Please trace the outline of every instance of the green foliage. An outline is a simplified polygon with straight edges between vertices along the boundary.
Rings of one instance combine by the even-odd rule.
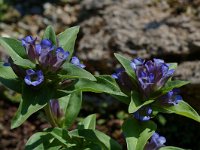
[[[152,135],[155,132],[156,128],[157,128],[155,123],[151,121],[144,122],[140,122],[132,118],[125,121],[122,127],[123,133],[124,133],[126,138],[127,148],[129,150],[143,150],[148,140]]]
[[[58,36],[59,45],[65,50],[69,51],[70,53],[70,59],[74,51],[74,47],[78,32],[79,32],[79,27],[77,26],[74,27],[72,27],[67,29],[63,32],[61,32]]]

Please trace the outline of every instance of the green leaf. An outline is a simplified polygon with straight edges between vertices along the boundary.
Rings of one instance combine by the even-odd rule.
[[[188,81],[175,80],[173,81],[168,81],[162,89],[161,88],[162,93],[166,93],[171,90],[175,88],[178,88],[185,85],[191,83]]]
[[[83,120],[80,124],[81,125],[85,126],[82,128],[84,129],[90,129],[95,130],[96,124],[96,116],[97,115],[93,114],[91,115],[90,115]]]
[[[71,79],[82,78],[87,79],[92,81],[96,81],[96,78],[89,72],[84,69],[77,66],[73,64],[67,62],[65,63],[64,63],[62,67],[63,67],[62,71],[60,71],[59,76],[60,78],[65,79]]]
[[[128,112],[130,113],[134,113],[135,112],[142,107],[151,103],[155,101],[153,100],[149,100],[142,103],[142,101],[138,92],[132,91],[131,97],[131,101],[129,105]]]
[[[124,57],[119,54],[116,53],[114,54],[115,56],[121,64],[125,69],[125,70],[130,77],[134,80],[136,80],[136,76],[134,71],[131,67],[131,61]]]
[[[153,93],[153,95],[149,96],[153,99],[165,94],[170,91],[174,89],[174,88],[178,88],[187,84],[189,84],[189,81],[174,80],[172,81],[169,80],[165,85],[164,87],[157,91],[158,92]]]
[[[56,127],[56,128],[51,129],[47,130],[52,136],[56,139],[63,145],[68,148],[68,147],[75,146],[75,144],[71,144],[69,143],[71,138],[67,130]]]
[[[70,52],[70,59],[74,51],[75,42],[77,37],[77,35],[79,31],[79,27],[77,26],[74,27],[72,27],[67,29],[63,32],[62,32],[58,35],[59,45],[61,47],[65,50]]]
[[[176,69],[177,67],[177,63],[166,63],[170,65],[169,68],[170,69]]]
[[[11,127],[12,129],[17,127],[21,125],[26,119],[34,113],[43,108],[53,96],[54,92],[52,87],[46,86],[41,88],[37,90],[32,88],[29,86],[24,85],[23,88],[22,95],[22,99],[20,103],[19,107],[16,113],[11,122]]]
[[[82,92],[80,91],[76,91],[65,97],[60,98],[59,101],[60,107],[63,112],[64,116],[64,119],[61,124],[62,128],[69,128],[78,115],[82,105]]]
[[[30,137],[25,146],[25,150],[48,150],[46,149],[51,150],[57,150],[61,148],[63,144],[64,143],[62,143],[58,140],[53,137],[53,135],[48,132],[39,132],[37,133],[36,133]]]
[[[78,129],[80,130],[75,130],[71,131],[71,135],[76,135],[84,137],[88,143],[90,142],[94,143],[98,145],[104,150],[120,150],[122,149],[120,145],[114,140],[110,137],[103,133],[97,130],[85,129]]]
[[[161,150],[185,150],[187,149],[183,149],[178,147],[169,146],[165,146],[158,149]]]
[[[154,105],[153,108],[154,106],[153,110],[165,113],[173,113],[183,116],[190,118],[198,122],[200,122],[200,117],[198,113],[187,103],[184,101],[180,101],[182,102],[178,102],[180,103],[174,106],[164,106]]]
[[[55,46],[56,44],[57,46],[56,35],[52,26],[50,24],[45,30],[43,37],[43,39],[49,39]]]
[[[34,64],[30,61],[26,59],[22,59],[27,57],[26,53],[25,55],[25,50],[19,42],[20,41],[18,41],[14,39],[0,37],[0,44],[6,49],[5,52],[6,53],[10,56],[16,65],[22,66],[28,68],[34,68],[35,64]]]
[[[0,37],[0,43],[5,49],[6,47],[5,53],[8,53],[12,58],[12,56],[17,54],[19,56],[22,58],[26,58],[25,59],[27,58],[27,54],[25,49],[22,45],[21,41],[15,39],[4,37]]]
[[[21,90],[22,86],[21,82],[17,77],[15,73],[13,71],[11,67],[7,66],[3,66],[3,62],[0,62],[0,82],[6,86],[6,87],[19,93],[21,93]]]
[[[105,75],[99,75],[101,76],[96,76],[97,81],[92,81],[85,79],[79,79],[72,87],[67,89],[69,93],[69,90],[74,91],[82,91],[89,92],[102,93],[106,93],[114,95],[127,96],[123,93],[122,93],[116,82],[111,76]]]
[[[126,138],[127,148],[129,150],[143,150],[149,138],[152,136],[156,129],[156,124],[154,122],[150,121],[144,122],[140,122],[136,120],[133,118],[132,118],[125,121],[122,127],[123,133],[124,133]]]

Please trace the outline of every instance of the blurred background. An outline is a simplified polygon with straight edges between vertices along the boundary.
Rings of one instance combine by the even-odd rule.
[[[76,44],[75,54],[84,62],[87,70],[95,74],[112,74],[119,65],[112,53],[119,53],[129,58],[134,58],[138,56],[146,59],[150,59],[155,57],[163,59],[167,62],[179,62],[174,78],[179,79],[188,80],[192,83],[181,88],[181,93],[184,99],[200,113],[200,16],[200,0],[45,0],[41,1],[29,0],[0,0],[0,36],[11,37],[19,39],[29,35],[41,37],[47,25],[52,25],[55,29],[56,33],[62,32],[65,28],[77,25],[81,27]],[[0,85],[0,149],[5,150],[9,149],[22,150],[28,138],[35,132],[49,126],[44,118],[42,113],[34,114],[19,128],[10,131],[10,121],[17,109],[20,98],[19,94],[9,90]],[[120,127],[124,120],[128,117],[127,110],[127,106],[119,103],[110,96],[103,94],[99,94],[85,93],[84,98],[83,107],[77,121],[86,116],[92,113],[96,113],[98,118],[97,125],[98,129],[110,135],[124,145],[123,135],[121,134]],[[153,120],[158,123],[158,132],[167,138],[167,145],[172,145],[195,150],[200,149],[200,144],[198,141],[200,138],[200,124],[192,120],[175,115],[167,115],[161,114]],[[6,60],[7,56],[0,52],[0,58],[2,61]],[[4,48],[0,47],[0,51]]]

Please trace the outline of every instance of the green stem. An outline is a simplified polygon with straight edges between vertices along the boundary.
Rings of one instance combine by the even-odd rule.
[[[46,115],[48,120],[52,127],[58,127],[57,123],[55,121],[52,113],[51,110],[49,103],[44,107],[45,113]]]

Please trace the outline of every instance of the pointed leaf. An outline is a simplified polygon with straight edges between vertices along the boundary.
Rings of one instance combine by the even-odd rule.
[[[80,125],[83,125],[85,127],[82,129],[90,129],[95,130],[96,124],[96,116],[97,115],[94,114],[90,115],[83,120]]]
[[[78,130],[74,130],[70,133],[72,134],[84,137],[88,143],[90,142],[94,143],[98,145],[104,150],[120,150],[122,149],[120,145],[114,140],[110,137],[103,133],[97,130],[85,129],[82,129]]]
[[[200,122],[200,117],[198,113],[187,103],[184,101],[180,101],[182,102],[178,102],[180,103],[174,106],[158,106],[158,105],[153,108],[154,110],[165,113],[173,113],[183,116],[190,118],[198,122]]]
[[[178,147],[169,146],[165,146],[158,149],[161,150],[186,150]]]
[[[170,65],[169,68],[170,69],[176,69],[177,67],[177,63],[166,63]]]
[[[63,112],[63,113],[65,117],[63,121],[61,126],[64,128],[65,126],[65,128],[69,128],[78,115],[82,105],[82,92],[80,91],[76,91],[78,92],[74,92],[69,95],[65,97],[60,98],[59,101],[60,107]]]
[[[6,86],[7,88],[11,88],[10,89],[15,91],[21,93],[21,90],[22,86],[20,81],[17,77],[16,74],[15,74],[10,66],[4,66],[2,61],[1,63],[0,61],[0,82]]]
[[[128,112],[130,113],[134,113],[135,112],[142,107],[149,104],[154,102],[154,100],[148,100],[144,102],[143,103],[140,97],[139,93],[138,93],[134,91],[132,91],[131,97],[131,101],[129,105]]]
[[[57,150],[61,148],[63,144],[58,140],[53,137],[49,132],[40,132],[33,134],[28,140],[25,146],[25,150],[48,150],[46,149],[51,150]]]
[[[124,57],[119,54],[116,53],[114,54],[115,56],[124,68],[128,75],[134,80],[136,80],[136,76],[134,71],[131,67],[131,61]]]
[[[52,129],[46,130],[56,139],[63,145],[67,148],[76,145],[74,144],[70,144],[69,142],[71,137],[70,136],[67,130],[60,128],[57,127]]]
[[[50,24],[45,30],[43,37],[43,39],[49,39],[55,46],[56,44],[57,46],[56,35],[52,26]]]
[[[144,122],[140,122],[132,118],[125,121],[122,127],[123,133],[125,134],[127,146],[128,150],[143,150],[149,138],[152,136],[156,129],[156,124],[154,122],[150,121]]]
[[[77,35],[79,31],[79,27],[77,26],[73,27],[67,29],[63,32],[58,35],[59,45],[61,47],[65,50],[70,52],[70,59],[74,51],[75,42],[77,37]]]
[[[22,42],[18,40],[10,38],[4,37],[0,37],[0,43],[5,49],[6,47],[5,52],[5,53],[9,54],[12,58],[13,55],[17,55],[16,54],[22,58],[25,58],[26,60],[27,56],[26,51],[24,47],[22,46]]]
[[[20,43],[20,42],[14,39],[0,37],[0,43],[5,49],[5,53],[7,53],[12,59],[16,65],[22,66],[28,68],[32,68],[36,65],[34,64],[30,61],[26,59],[22,59],[25,58],[26,58],[25,50],[21,44]],[[24,54],[23,52],[24,50]]]
[[[53,96],[54,90],[53,92],[52,87],[47,86],[39,89],[40,90],[37,90],[33,89],[29,86],[24,85],[23,88],[22,95],[22,99],[20,103],[19,107],[16,113],[11,122],[11,127],[12,129],[15,128],[19,126],[31,115],[44,107]]]
[[[66,92],[69,92],[69,90],[74,91],[82,91],[89,92],[102,93],[106,93],[116,95],[125,96],[125,97],[127,96],[123,93],[121,91],[114,79],[110,76],[104,75],[99,75],[101,76],[96,76],[97,81],[92,81],[85,79],[79,79],[72,87],[67,89],[68,91]]]
[[[188,81],[174,80],[173,81],[169,80],[165,85],[165,86],[156,92],[151,95],[150,97],[153,99],[154,99],[158,97],[167,93],[175,88],[180,88],[180,87],[185,85],[190,83]]]
[[[67,79],[72,79],[81,78],[88,79],[92,81],[96,81],[96,78],[89,72],[84,69],[81,68],[77,66],[70,63],[64,63],[62,67],[63,67],[63,69],[60,73],[60,75],[59,73],[60,78]]]

